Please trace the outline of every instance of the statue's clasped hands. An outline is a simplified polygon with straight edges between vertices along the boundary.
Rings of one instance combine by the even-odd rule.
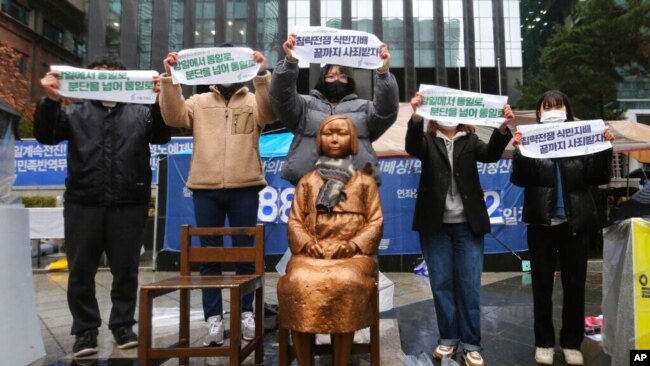
[[[358,247],[354,243],[350,242],[342,242],[334,251],[332,254],[332,259],[338,259],[349,258],[355,255],[358,251]],[[303,250],[304,254],[309,257],[320,259],[325,258],[325,253],[322,246],[316,242],[310,242],[305,245]]]

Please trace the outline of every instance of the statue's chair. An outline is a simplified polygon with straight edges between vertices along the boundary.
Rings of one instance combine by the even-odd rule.
[[[352,347],[351,354],[370,354],[370,365],[375,366],[380,366],[380,340],[379,317],[379,286],[376,282],[375,291],[372,295],[369,310],[371,312],[372,322],[369,328],[370,338],[368,343],[353,343]],[[280,366],[289,366],[295,358],[295,352],[290,341],[290,330],[279,324],[278,333],[279,351],[278,360]],[[316,344],[315,335],[312,335],[311,350],[311,358],[315,355],[332,354],[332,344]],[[278,310],[282,313],[282,308]]]
[[[188,365],[190,357],[229,357],[230,365],[239,365],[250,353],[255,352],[255,364],[262,364],[264,356],[263,344],[264,258],[264,232],[263,225],[259,224],[255,227],[237,228],[193,228],[188,225],[182,225],[181,232],[180,275],[167,279],[141,286],[139,304],[139,335],[138,358],[140,365],[159,364],[170,358],[179,358],[179,365]],[[230,338],[222,347],[190,346],[190,291],[200,289],[230,289]],[[153,347],[152,316],[153,300],[158,297],[175,291],[180,291],[180,313],[178,342],[163,348]],[[203,275],[191,273],[190,264],[202,262],[219,262],[224,263],[255,262],[255,273],[248,275]],[[193,247],[190,242],[193,236],[231,236],[234,235],[254,236],[255,247]],[[243,346],[241,336],[241,303],[243,295],[255,292],[255,334],[254,339]]]

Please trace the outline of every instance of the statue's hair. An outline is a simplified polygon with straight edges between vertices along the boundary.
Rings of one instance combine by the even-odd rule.
[[[351,119],[350,119],[344,115],[332,115],[325,118],[321,121],[317,137],[316,138],[316,151],[319,156],[323,154],[320,139],[322,131],[327,124],[335,120],[344,120],[347,124],[350,131],[350,154],[355,156],[358,152],[359,148],[359,144],[355,126]]]

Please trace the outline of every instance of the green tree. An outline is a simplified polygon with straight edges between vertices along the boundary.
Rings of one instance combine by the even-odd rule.
[[[588,119],[592,118],[615,119],[621,111],[613,111],[606,108],[608,104],[616,101],[617,93],[617,82],[622,81],[622,75],[631,71],[648,75],[648,65],[639,42],[639,37],[643,38],[649,20],[650,2],[642,0],[628,0],[626,4],[619,5],[614,0],[592,0],[579,3],[571,20],[562,25],[555,26],[553,34],[547,45],[542,51],[541,62],[542,67],[539,72],[531,75],[522,89],[524,95],[520,107],[532,108],[537,97],[545,90],[558,88],[570,96],[574,112],[579,118]]]

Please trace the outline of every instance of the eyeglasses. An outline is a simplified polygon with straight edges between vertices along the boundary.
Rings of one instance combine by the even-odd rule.
[[[349,76],[345,74],[327,74],[324,79],[328,82],[332,82],[338,79],[339,80],[344,83],[348,82],[348,80]]]

